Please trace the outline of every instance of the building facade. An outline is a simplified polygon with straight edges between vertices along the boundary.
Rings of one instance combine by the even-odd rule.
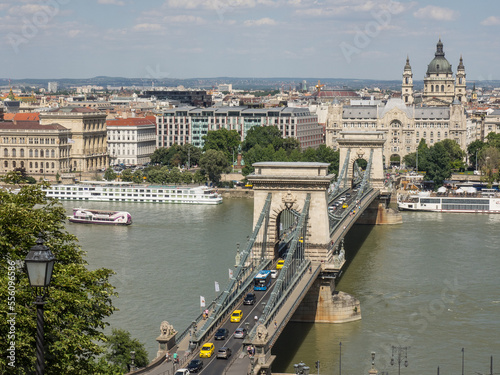
[[[326,145],[335,149],[338,147],[337,140],[341,131],[355,130],[374,131],[384,132],[386,140],[383,153],[386,167],[390,165],[391,161],[395,164],[400,164],[404,156],[415,151],[422,138],[430,146],[445,139],[451,139],[455,141],[465,150],[469,142],[467,123],[467,118],[464,105],[466,101],[465,80],[465,71],[461,57],[457,73],[457,77],[453,77],[451,66],[445,58],[441,40],[439,40],[434,58],[428,66],[427,72],[424,78],[424,90],[422,94],[422,104],[415,104],[412,71],[408,56],[403,70],[402,91],[401,98],[390,98],[386,103],[362,105],[345,105],[335,102],[328,109],[326,128]]]
[[[170,147],[175,144],[181,145],[188,143],[201,148],[204,144],[202,137],[210,131],[217,130],[224,128],[228,130],[236,130],[243,141],[249,129],[255,126],[276,126],[281,132],[283,138],[293,137],[299,140],[301,149],[311,147],[315,148],[324,143],[324,131],[322,126],[318,124],[318,119],[316,115],[311,113],[308,108],[299,108],[281,107],[262,109],[255,109],[242,106],[238,107],[214,107],[204,108],[186,107],[164,110],[157,114],[156,118],[157,130],[157,147]]]
[[[42,125],[34,121],[20,121],[16,123],[8,121],[0,122],[0,135],[1,158],[0,173],[4,174],[17,168],[24,168],[28,174],[37,178],[43,178],[69,171],[71,160],[71,146],[68,142],[71,136],[70,130],[58,124]]]
[[[111,164],[141,165],[150,162],[150,157],[156,149],[156,126],[155,117],[150,118],[135,118],[107,120],[107,142],[109,155]]]
[[[40,125],[45,125],[58,124],[69,130],[71,134],[69,141],[71,145],[71,166],[70,170],[74,171],[89,172],[104,169],[109,165],[107,146],[106,114],[101,113],[85,107],[63,107],[52,111],[40,113]]]

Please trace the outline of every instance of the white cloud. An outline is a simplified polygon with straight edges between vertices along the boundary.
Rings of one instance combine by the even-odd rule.
[[[200,17],[196,16],[186,15],[179,15],[175,16],[167,16],[163,18],[164,22],[173,23],[192,24],[200,25],[206,23],[204,19]]]
[[[439,21],[453,21],[459,17],[459,12],[448,8],[444,8],[430,5],[420,9],[413,13],[414,17],[421,19],[429,19]]]
[[[244,22],[244,26],[250,27],[255,26],[273,26],[277,24],[278,23],[274,20],[266,17],[267,18],[263,18],[256,20],[247,20]]]
[[[167,0],[166,5],[171,8],[193,9],[202,8],[216,10],[235,8],[253,8],[258,5],[271,6],[275,6],[279,5],[277,0],[272,0]]]
[[[134,31],[155,31],[162,30],[163,28],[160,24],[144,23],[140,24],[136,24],[133,28]]]
[[[486,26],[496,26],[500,25],[500,18],[495,16],[491,16],[481,21],[481,25]]]
[[[76,29],[72,30],[69,30],[67,33],[67,34],[70,38],[74,38],[75,37],[81,33],[81,30],[77,30]]]
[[[125,2],[120,0],[98,0],[99,5],[100,4],[107,5],[113,5],[124,6],[125,4]]]

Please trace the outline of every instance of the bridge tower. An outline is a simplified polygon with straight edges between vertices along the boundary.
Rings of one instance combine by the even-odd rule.
[[[363,131],[342,131],[337,141],[339,146],[340,156],[339,166],[343,166],[350,148],[350,160],[348,165],[347,180],[347,186],[352,185],[353,171],[354,162],[359,159],[369,160],[371,151],[373,150],[372,162],[369,179],[372,187],[378,189],[383,189],[385,176],[384,175],[383,152],[385,141],[384,132],[376,131],[367,132]]]
[[[313,261],[324,261],[327,256],[330,234],[328,212],[328,190],[335,176],[334,174],[328,174],[328,163],[306,162],[259,162],[253,164],[255,172],[247,177],[248,181],[253,184],[254,196],[254,227],[264,206],[268,193],[272,193],[272,198],[268,226],[266,253],[262,256],[268,259],[274,259],[278,256],[276,247],[279,240],[280,215],[284,210],[302,211],[307,194],[310,194],[310,202],[309,215],[305,242],[307,242],[306,256]],[[260,255],[254,253],[254,257]]]

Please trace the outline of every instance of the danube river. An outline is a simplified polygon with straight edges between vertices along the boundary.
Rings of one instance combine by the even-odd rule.
[[[320,361],[320,374],[367,374],[371,361],[371,351],[376,352],[375,366],[380,372],[398,373],[398,360],[391,366],[391,346],[407,347],[408,368],[401,362],[401,374],[436,373],[439,365],[441,374],[462,374],[462,348],[464,348],[464,374],[490,374],[490,356],[494,356],[495,372],[500,373],[500,215],[420,213],[403,213],[404,224],[395,226],[355,226],[346,240],[346,254],[352,259],[337,288],[355,296],[361,301],[362,321],[336,325],[290,323],[272,352],[278,356],[273,371],[293,373],[293,365],[302,361],[311,367],[311,374],[318,373],[313,363]],[[228,281],[228,268],[234,268],[237,242],[243,246],[252,229],[253,201],[248,199],[226,199],[222,205],[212,206],[105,203],[85,204],[89,208],[127,210],[132,214],[134,225],[126,227],[68,224],[68,229],[78,236],[91,268],[104,267],[113,269],[117,273],[112,280],[119,294],[114,303],[119,310],[108,320],[112,327],[125,329],[146,345],[151,360],[156,354],[160,323],[165,319],[182,332],[200,311],[200,296],[204,296],[208,302],[215,297],[214,282],[218,281],[222,288]],[[63,202],[69,213],[74,202]]]

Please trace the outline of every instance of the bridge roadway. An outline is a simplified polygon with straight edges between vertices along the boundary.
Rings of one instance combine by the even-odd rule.
[[[244,312],[241,323],[233,323],[229,321],[230,313],[218,328],[224,327],[229,330],[230,337],[223,341],[214,340],[215,329],[205,342],[213,342],[215,347],[214,355],[210,358],[203,358],[203,368],[199,373],[203,375],[240,375],[247,374],[251,365],[250,358],[245,349],[244,340],[234,338],[234,332],[236,328],[241,327],[246,328],[249,333],[255,325],[254,315],[260,317],[264,307],[272,292],[276,279],[272,279],[271,287],[266,291],[255,291],[257,302],[253,305],[243,305],[244,296],[251,290],[242,291],[240,302],[233,310],[240,309]],[[270,350],[289,321],[312,285],[321,272],[340,273],[345,260],[331,264],[311,264],[311,270],[303,273],[273,317],[272,322],[267,325],[268,339],[268,346]],[[337,246],[348,231],[371,203],[379,194],[379,190],[371,190],[356,204],[356,196],[351,197],[347,200],[349,208],[335,211],[340,220],[332,230],[331,236],[333,247]],[[190,335],[186,335],[175,348],[180,358],[180,363],[175,365],[170,361],[165,361],[165,357],[155,360],[157,366],[148,366],[149,370],[139,370],[134,374],[167,375],[174,375],[176,369],[185,368],[192,359],[199,358],[199,350],[202,345],[193,351],[189,350]],[[232,349],[232,355],[229,360],[217,359],[215,354],[223,345]],[[201,320],[197,324],[197,329],[201,328],[205,321]],[[354,209],[356,213],[350,213]]]

